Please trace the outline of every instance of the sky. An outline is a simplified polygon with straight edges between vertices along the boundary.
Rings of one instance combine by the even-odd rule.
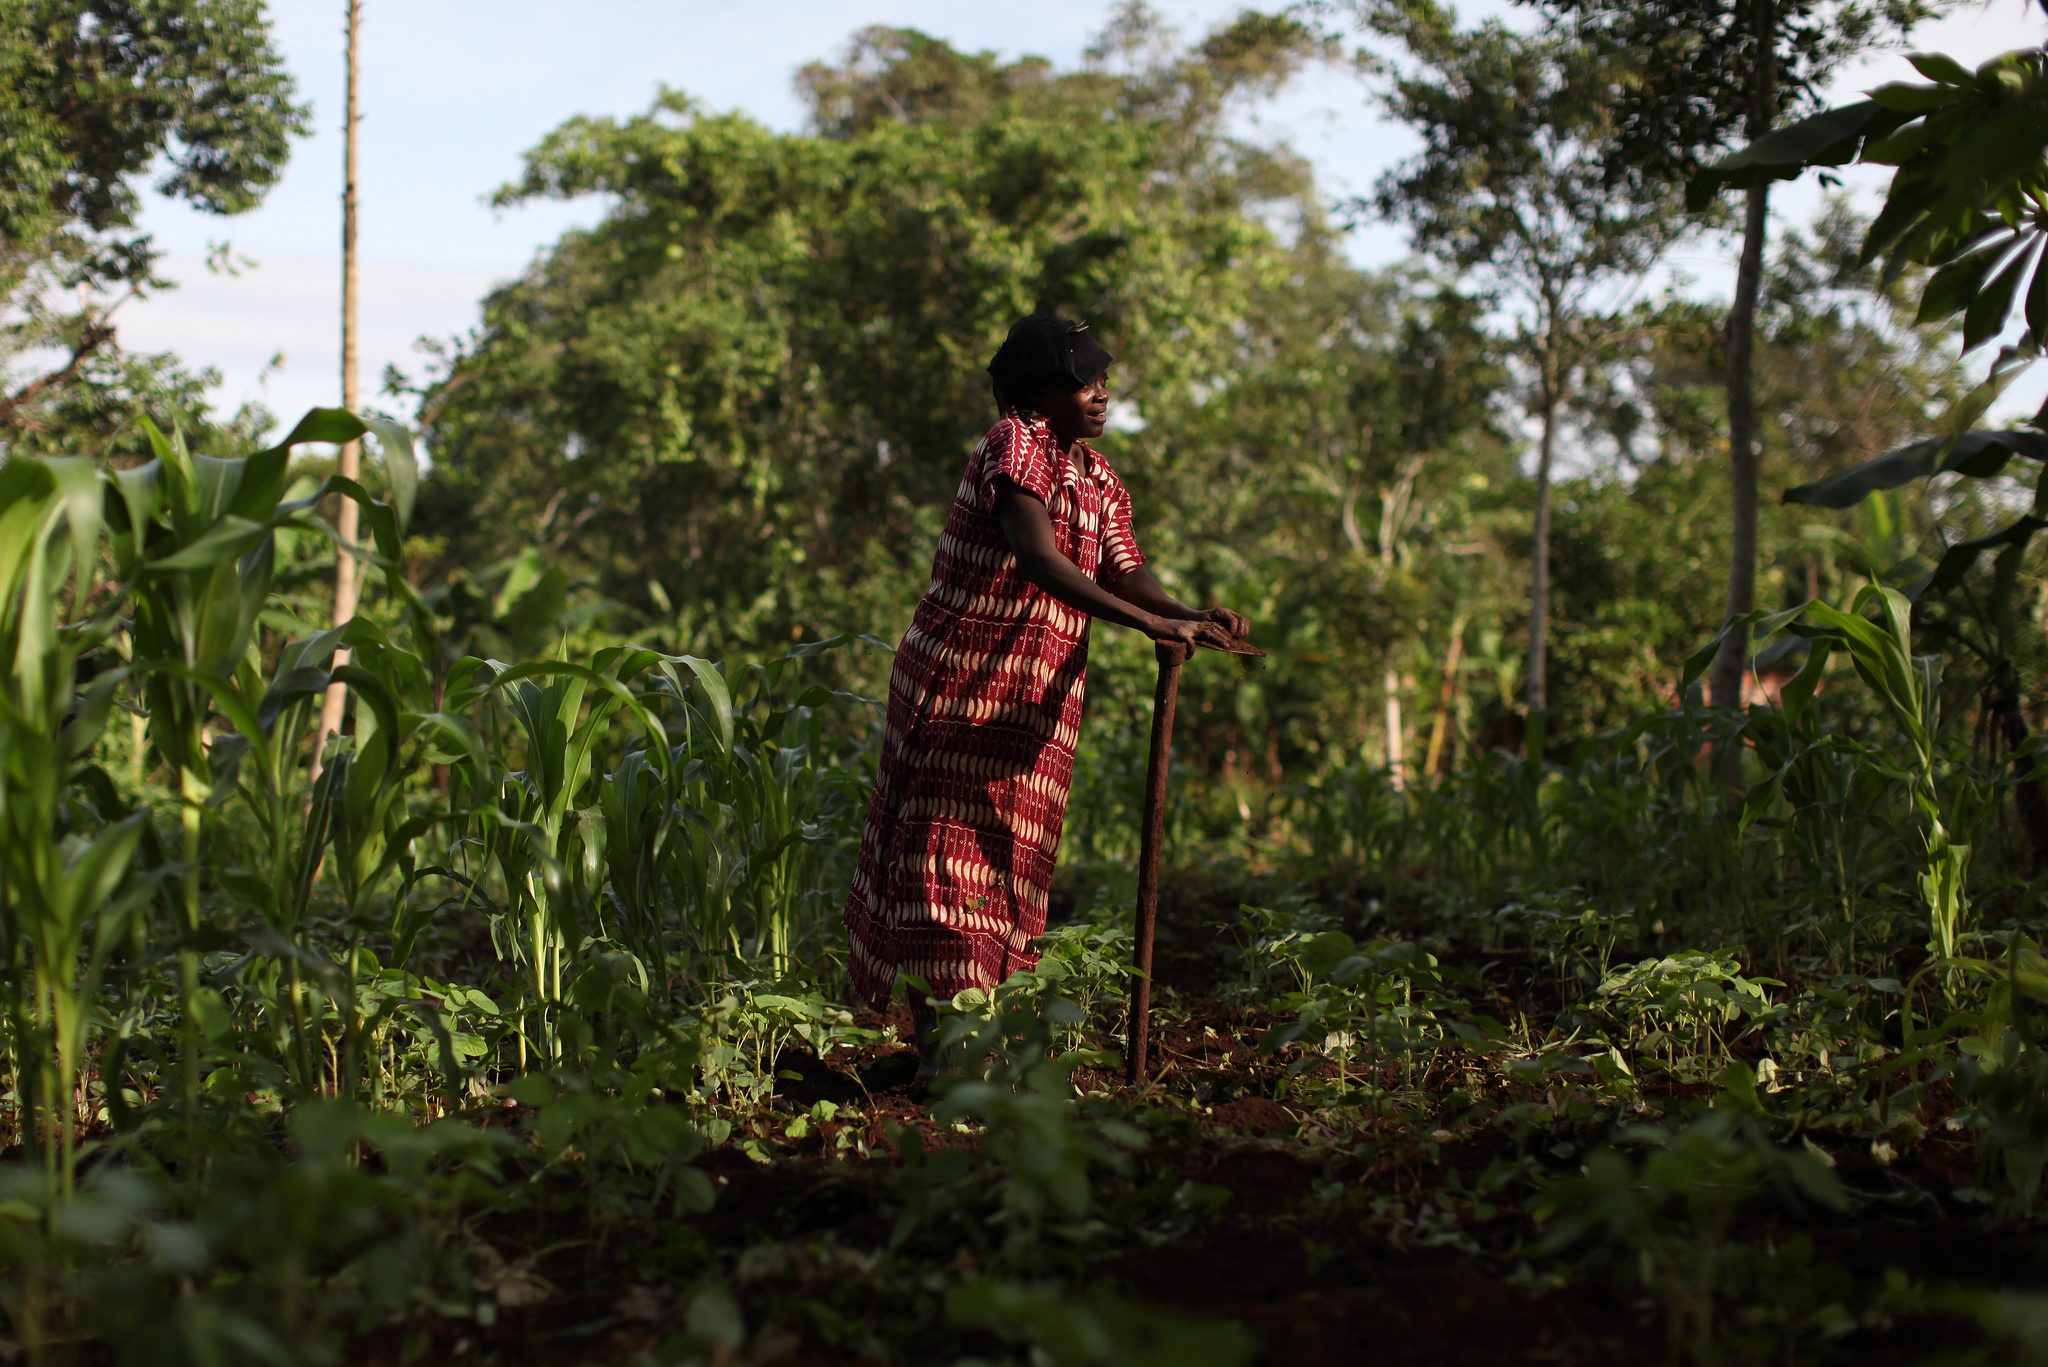
[[[663,84],[687,93],[712,110],[741,110],[774,130],[798,131],[803,113],[792,78],[807,61],[837,58],[855,30],[873,23],[917,28],[964,48],[1076,64],[1106,14],[1103,0],[1035,0],[1030,6],[926,0],[751,0],[582,0],[364,0],[360,48],[362,129],[359,151],[360,356],[364,406],[406,419],[410,402],[382,393],[386,367],[421,375],[420,338],[456,339],[475,328],[486,292],[519,273],[567,228],[597,222],[606,207],[597,198],[493,210],[489,195],[520,172],[523,154],[559,123],[577,114],[629,116],[643,111]],[[142,222],[167,252],[162,270],[178,287],[127,303],[116,318],[128,349],[171,352],[220,374],[215,406],[228,412],[253,399],[287,423],[308,407],[338,403],[343,66],[342,0],[272,0],[274,36],[312,111],[313,131],[296,145],[285,175],[257,210],[224,220],[151,197]],[[1325,194],[1361,194],[1414,143],[1374,115],[1356,77],[1323,67],[1300,76],[1274,100],[1242,116],[1246,134],[1288,141],[1312,161]],[[2048,40],[2048,26],[2024,0],[1964,5],[1914,34],[1913,49],[1946,52],[1971,65],[2005,50]],[[1733,245],[1711,240],[1689,244],[1671,264],[1699,290],[1726,289]],[[1841,75],[1830,95],[1841,100],[1888,80],[1916,78],[1899,51],[1873,54]],[[1190,38],[1239,12],[1244,0],[1155,0],[1155,7]],[[1362,224],[1346,248],[1363,265],[1389,264],[1405,254],[1402,235],[1387,224]],[[1782,222],[1813,214],[1821,192],[1806,182],[1774,198]],[[1526,22],[1527,13],[1493,1],[1460,5],[1460,16]],[[1870,170],[1850,175],[1850,191],[1874,203],[1883,177]],[[238,265],[232,274],[208,270],[209,249],[225,242]]]

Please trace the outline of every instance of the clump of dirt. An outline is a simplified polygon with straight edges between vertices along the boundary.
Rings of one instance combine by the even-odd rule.
[[[1211,1109],[1209,1118],[1218,1127],[1263,1137],[1292,1131],[1300,1121],[1296,1114],[1269,1098],[1258,1096],[1245,1096],[1215,1104]]]

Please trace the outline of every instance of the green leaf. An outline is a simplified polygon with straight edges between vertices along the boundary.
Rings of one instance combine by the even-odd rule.
[[[125,875],[140,841],[146,813],[138,812],[102,831],[71,857],[65,870],[65,889],[74,931],[86,916],[106,904]]]
[[[1798,673],[1781,688],[1780,701],[1787,713],[1795,716],[1804,712],[1816,693],[1831,652],[1830,642],[1818,640],[1811,643],[1807,659]]]
[[[304,444],[316,443],[338,445],[357,439],[367,430],[362,420],[347,410],[339,408],[312,408],[306,413],[277,446],[280,451]]]
[[[1868,139],[1858,156],[1862,162],[1895,166],[1904,165],[1942,137],[1946,131],[1938,120],[1924,118],[1908,123],[1884,137]]]
[[[224,676],[232,673],[246,647],[249,629],[262,605],[260,598],[252,602],[244,599],[238,563],[228,560],[216,564],[196,592],[196,629],[183,644],[189,658],[198,669]]]
[[[375,722],[374,731],[388,738],[388,743],[395,745],[400,735],[398,702],[384,679],[351,663],[332,670],[332,679],[347,684],[357,698],[359,707],[366,703]],[[359,747],[373,730],[358,715],[354,736]]]
[[[2002,257],[2014,238],[2004,243],[1976,250],[1947,263],[1935,272],[1923,289],[1915,320],[1916,324],[1938,321],[1971,306],[1978,295],[1984,277]]]
[[[159,572],[203,569],[240,558],[254,544],[270,533],[270,527],[238,516],[227,515],[196,539],[172,554],[151,562],[147,568]]]
[[[1755,1073],[1747,1064],[1739,1060],[1731,1060],[1722,1070],[1718,1077],[1721,1088],[1720,1100],[1735,1108],[1760,1115],[1765,1112],[1758,1093]]]
[[[659,745],[666,745],[666,733],[660,724],[624,684],[589,667],[564,661],[532,661],[513,666],[498,673],[487,686],[494,689],[538,678],[552,678],[566,680],[580,687],[595,687],[633,715],[649,738]],[[522,704],[532,712],[531,726],[541,725],[541,700],[536,689],[534,698]],[[549,728],[548,732],[559,745],[563,735]]]
[[[1959,98],[1959,93],[1952,88],[1907,82],[1890,82],[1871,90],[1868,95],[1875,102],[1892,111],[1919,114],[1953,103]]]
[[[2017,429],[1972,431],[1950,442],[1943,438],[1930,438],[1908,444],[1868,462],[1787,491],[1783,496],[1785,502],[1832,508],[1847,508],[1878,492],[1945,470],[1981,477],[1998,473],[2013,455],[2048,462],[2048,433]]]
[[[1854,159],[1866,138],[1884,136],[1903,124],[1909,116],[1868,99],[1819,113],[1772,132],[1704,169],[1687,185],[1686,206],[1694,212],[1704,208],[1724,188],[1743,188],[1796,177],[1812,166],[1840,166]]]
[[[480,733],[468,718],[444,711],[416,716],[408,715],[407,721],[412,731],[438,748],[429,753],[429,759],[440,763],[442,756],[458,757],[467,763],[479,782],[484,781],[491,771]]]
[[[1908,62],[1918,71],[1930,80],[1946,86],[1975,88],[1975,74],[1948,55],[1935,53],[1913,53],[1907,55]]]
[[[74,602],[83,603],[94,569],[102,525],[105,496],[99,470],[84,458],[46,458],[41,462],[51,477],[55,497],[62,505],[65,525],[70,540],[74,574]]]
[[[409,524],[415,503],[419,480],[418,467],[410,431],[402,425],[380,418],[367,418],[362,420],[369,431],[377,436],[391,496],[390,501],[398,530],[401,534]]]
[[[725,679],[712,662],[692,656],[684,655],[680,662],[690,669],[710,705],[710,716],[720,748],[725,753],[730,754],[733,747],[734,720],[730,691]]]
[[[112,471],[112,482],[126,516],[126,526],[114,541],[116,565],[123,576],[131,575],[144,558],[147,532],[161,510],[163,465],[159,461],[147,465]]]
[[[2029,261],[2039,257],[2038,251],[2022,250],[2017,252],[1990,283],[1978,292],[1967,308],[1964,330],[1964,350],[1968,351],[1996,337],[2003,329],[2012,301]]]
[[[2048,347],[2048,251],[2044,251],[2038,260],[2025,302],[2025,316],[2030,336],[2036,345]]]
[[[2048,518],[2028,514],[1987,535],[1954,544],[1946,549],[1936,567],[1921,590],[1922,594],[1943,592],[1961,582],[1980,557],[1987,551],[2003,547],[2024,547],[2035,534],[2048,526]]]
[[[226,509],[239,516],[253,520],[267,522],[273,517],[284,492],[290,454],[285,448],[273,447],[253,454],[243,460],[228,463],[235,466],[235,484]]]
[[[160,673],[194,685],[209,695],[220,714],[254,745],[261,747],[267,739],[256,713],[228,680],[192,669],[181,662],[172,660],[155,660],[140,663],[134,668],[141,674]]]
[[[142,417],[139,424],[157,455],[164,479],[164,496],[169,508],[177,514],[189,514],[196,506],[197,498],[195,478],[191,461],[181,436],[175,440],[168,438],[148,417]]]

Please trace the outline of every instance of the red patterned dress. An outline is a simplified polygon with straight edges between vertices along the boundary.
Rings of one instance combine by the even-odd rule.
[[[931,582],[895,655],[881,760],[844,919],[851,943],[850,972],[855,993],[877,1006],[887,1001],[898,969],[923,978],[938,996],[994,985],[1038,960],[1031,941],[1043,931],[1083,707],[1088,619],[1023,579],[993,510],[997,477],[1006,477],[1045,503],[1058,548],[1086,574],[1106,584],[1144,563],[1132,532],[1130,495],[1107,463],[1083,441],[1070,461],[1043,419],[1012,410],[985,435],[968,463],[937,548]]]

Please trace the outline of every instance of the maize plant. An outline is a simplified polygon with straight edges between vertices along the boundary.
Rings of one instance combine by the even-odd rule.
[[[555,660],[509,666],[467,657],[450,671],[446,698],[451,709],[496,696],[518,727],[525,764],[499,778],[494,802],[481,813],[489,855],[501,877],[507,901],[498,926],[501,951],[525,964],[529,1016],[518,1045],[522,1067],[531,1050],[553,1062],[563,1055],[557,1024],[570,954],[597,925],[592,895],[602,859],[600,823],[577,804],[588,800],[610,722],[623,711],[665,764],[668,751],[665,729],[628,684],[652,668],[674,680],[676,658],[640,647],[615,647],[599,652],[590,666]]]
[[[144,831],[142,814],[122,812],[105,775],[92,765],[92,752],[126,672],[115,668],[80,678],[116,625],[118,598],[95,593],[94,573],[102,530],[102,476],[80,460],[12,460],[0,466],[0,758],[0,934],[4,940],[9,1071],[27,1117],[23,1141],[50,1189],[68,1196],[73,1189],[79,1086],[99,984],[150,884],[131,871]]]
[[[1927,915],[1929,953],[1937,964],[1953,964],[1967,915],[1966,875],[1970,848],[1953,840],[1940,786],[1938,658],[1912,654],[1911,601],[1898,591],[1871,584],[1860,590],[1847,612],[1819,600],[1774,614],[1753,612],[1731,622],[1722,632],[1751,632],[1758,641],[1784,630],[1810,642],[1809,658],[1781,693],[1787,718],[1797,725],[1810,719],[1811,703],[1832,650],[1841,649],[1903,740],[1903,762],[1848,745],[1863,772],[1888,778],[1905,791],[1921,830],[1923,857],[1916,877]],[[1741,808],[1744,827],[1788,793],[1796,802],[1803,793],[1814,750],[1847,747],[1844,738],[1830,731],[1786,752],[1768,744],[1763,750],[1777,759],[1774,769],[1747,794]],[[1689,660],[1683,682],[1690,685],[1711,655],[1712,642]],[[1760,708],[1740,725],[1744,732],[1780,723]]]
[[[111,561],[133,600],[131,647],[142,683],[150,743],[174,776],[179,822],[177,913],[181,1018],[180,1091],[188,1110],[196,1110],[202,1063],[200,1017],[202,934],[201,900],[205,834],[216,791],[230,785],[245,760],[254,771],[248,790],[270,829],[273,857],[293,843],[286,827],[299,798],[292,770],[306,706],[324,690],[334,637],[318,636],[282,661],[271,697],[254,656],[258,624],[269,605],[278,531],[289,526],[325,531],[312,510],[331,491],[363,504],[389,566],[417,484],[409,436],[398,426],[333,410],[313,410],[280,443],[241,460],[194,455],[181,438],[143,423],[158,459],[111,475],[117,497],[109,500]],[[380,437],[393,492],[392,504],[379,504],[352,481],[331,478],[308,494],[286,499],[290,454],[300,444],[351,440],[373,430]],[[304,903],[297,893],[320,858],[319,844],[300,840],[294,853],[273,866],[290,881],[282,896],[263,896],[259,879],[240,879],[237,891],[254,894],[272,929],[292,935]],[[301,946],[291,956],[293,1026],[303,1086],[309,1062]],[[220,747],[214,731],[221,722],[237,740]],[[317,803],[309,833],[324,832],[323,811]]]

